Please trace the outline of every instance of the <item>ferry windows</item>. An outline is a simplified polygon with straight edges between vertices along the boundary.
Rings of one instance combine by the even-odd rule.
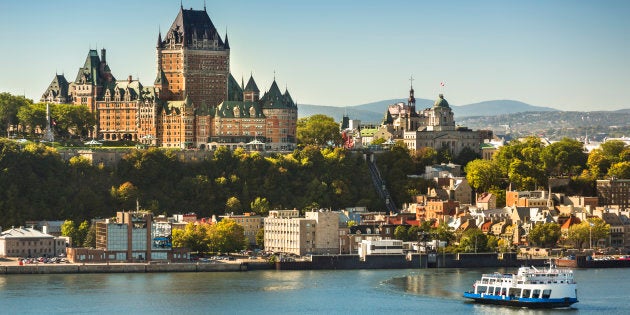
[[[529,289],[523,289],[522,296],[522,297],[527,298],[529,298],[531,294],[531,290]]]
[[[542,294],[542,298],[547,299],[549,298],[551,294],[551,290],[549,289],[545,289],[547,290],[543,290]]]
[[[532,294],[532,298],[539,298],[540,292],[540,290],[538,289],[534,289]]]

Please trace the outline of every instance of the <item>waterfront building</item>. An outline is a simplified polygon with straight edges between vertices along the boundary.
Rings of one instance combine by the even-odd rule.
[[[66,239],[62,237],[56,237],[52,235],[44,233],[34,228],[17,227],[3,231],[0,235],[0,256],[5,257],[55,257],[66,253]]]
[[[268,90],[262,95],[251,75],[247,85],[240,86],[230,72],[230,47],[227,34],[222,38],[205,10],[186,10],[181,5],[178,14],[163,39],[161,32],[157,35],[156,54],[157,58],[156,77],[152,86],[145,86],[130,76],[123,80],[116,80],[106,61],[106,50],[102,48],[100,57],[97,50],[89,50],[85,63],[79,70],[76,79],[69,83],[63,75],[56,75],[42,96],[41,102],[65,103],[86,106],[97,116],[96,129],[89,136],[108,141],[127,140],[136,141],[146,145],[173,148],[215,149],[222,145],[234,150],[239,147],[263,150],[292,150],[296,147],[297,107],[288,90],[281,92],[275,79]]]
[[[334,254],[339,252],[340,245],[339,232],[339,213],[330,211],[318,211],[306,212],[304,217],[295,217],[297,210],[289,210],[279,211],[270,211],[268,217],[264,219],[264,238],[265,250],[275,252],[293,254],[300,256],[310,254]]]
[[[244,234],[247,240],[247,244],[251,247],[256,246],[256,235],[263,226],[263,219],[261,216],[254,213],[245,213],[241,215],[236,215],[232,213],[220,216],[221,219],[227,218],[233,220],[244,228]]]
[[[188,250],[183,248],[172,248],[171,237],[172,223],[167,220],[153,220],[153,216],[150,212],[144,211],[118,212],[116,218],[96,221],[96,249],[80,248],[68,248],[68,258],[74,262],[134,262],[157,261],[187,261],[189,257]]]
[[[361,259],[365,260],[365,256],[374,255],[403,255],[403,240],[395,240],[389,239],[385,240],[381,240],[362,240],[358,249],[358,253]]]

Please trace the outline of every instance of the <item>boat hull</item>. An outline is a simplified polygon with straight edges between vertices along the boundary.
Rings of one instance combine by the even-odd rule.
[[[465,292],[463,297],[473,300],[478,303],[509,306],[532,308],[559,308],[568,307],[578,302],[577,298],[564,298],[552,299],[530,298],[512,298],[508,296],[484,295],[477,294],[470,292]]]

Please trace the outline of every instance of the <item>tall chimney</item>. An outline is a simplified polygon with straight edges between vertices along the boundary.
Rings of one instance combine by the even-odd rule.
[[[101,50],[101,61],[102,63],[106,63],[106,50],[107,49],[103,48]]]

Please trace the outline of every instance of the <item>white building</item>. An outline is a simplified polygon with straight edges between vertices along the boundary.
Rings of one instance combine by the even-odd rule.
[[[304,218],[296,217],[297,210],[281,210],[279,211],[270,211],[268,217],[264,219],[264,242],[265,250],[275,252],[288,253],[301,256],[308,254],[334,254],[339,252],[339,212],[321,211],[307,212]]]
[[[403,240],[381,239],[379,240],[362,240],[359,248],[358,253],[361,258],[371,255],[403,255]]]

